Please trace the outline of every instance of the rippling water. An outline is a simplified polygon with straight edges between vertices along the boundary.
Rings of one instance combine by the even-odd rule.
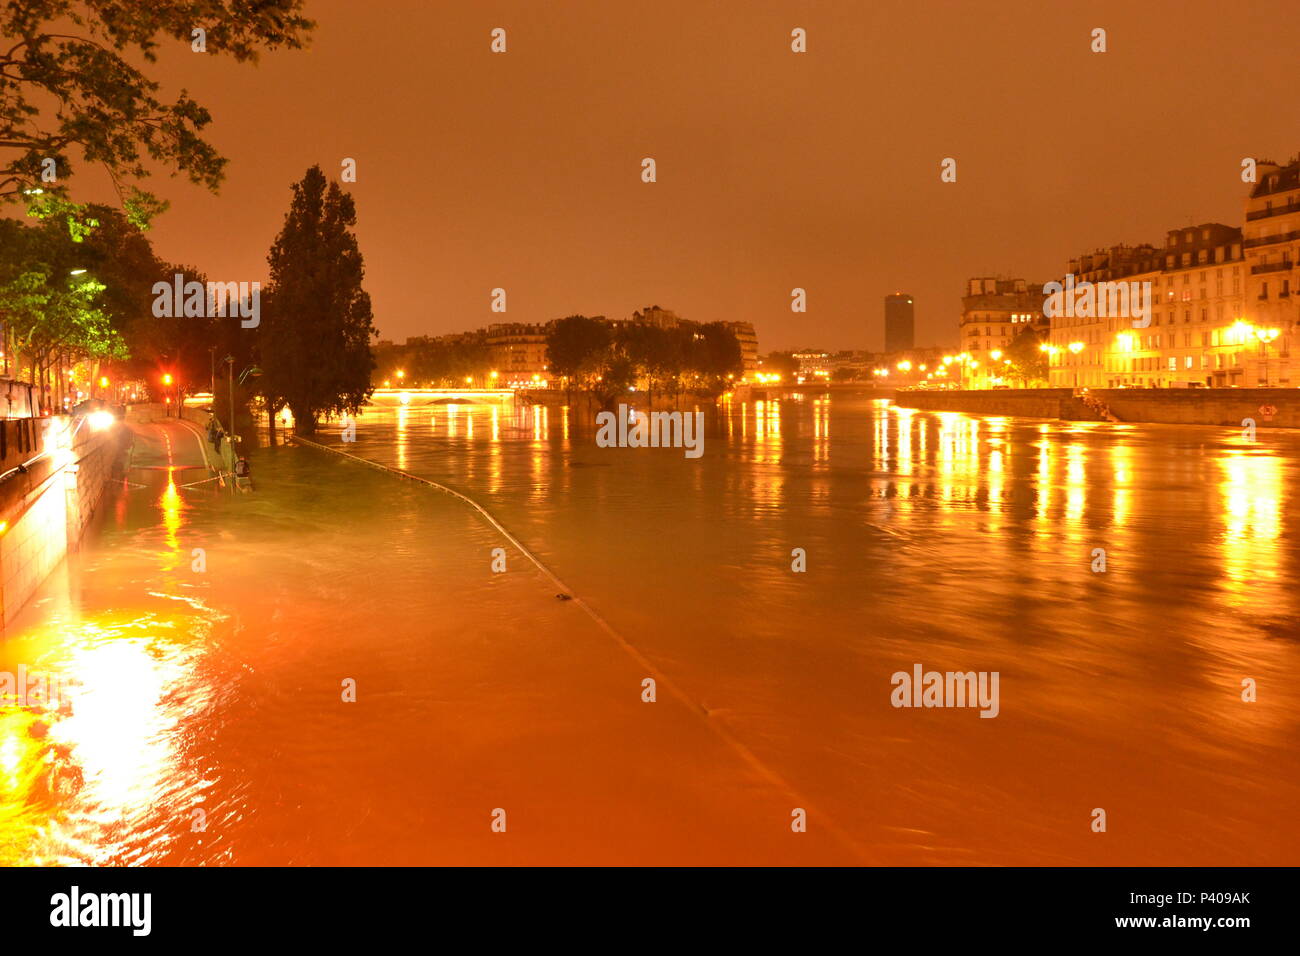
[[[153,863],[764,862],[1229,864],[1296,862],[1300,764],[1294,745],[1298,707],[1296,484],[1300,433],[1264,430],[1253,444],[1229,429],[1024,421],[909,412],[882,401],[813,399],[726,406],[711,418],[702,459],[688,460],[679,449],[599,449],[590,426],[555,408],[433,405],[367,412],[348,451],[448,484],[481,502],[670,682],[653,707],[640,701],[643,666],[508,546],[506,574],[490,570],[500,536],[453,498],[305,448],[266,448],[257,455],[255,494],[233,497],[176,464],[185,436],[137,440],[137,467],[111,494],[102,527],[0,644],[0,670],[41,669],[76,679],[62,709],[0,708],[0,861]],[[1000,672],[1000,713],[890,707],[891,675],[919,663],[927,670]],[[791,808],[808,809],[808,833],[790,833]],[[493,809],[508,812],[508,833],[490,832]],[[1106,809],[1107,833],[1090,831],[1094,807]],[[346,678],[357,681],[357,703],[339,698]],[[806,552],[807,572],[791,571],[793,549]],[[1242,702],[1244,679],[1256,681],[1258,701]]]

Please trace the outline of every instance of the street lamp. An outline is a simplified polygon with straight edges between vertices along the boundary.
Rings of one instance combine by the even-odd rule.
[[[1276,339],[1280,333],[1280,330],[1275,328],[1264,328],[1256,327],[1252,330],[1254,335],[1260,343],[1263,365],[1264,378],[1263,383],[1266,388],[1269,383],[1268,368],[1268,359],[1267,352],[1268,344]]]
[[[234,433],[235,422],[234,415],[235,404],[233,387],[235,383],[235,378],[233,373],[234,357],[228,354],[222,361],[228,366],[228,391],[230,416],[228,426],[228,437],[231,447],[232,469],[234,461],[234,442],[237,438]],[[238,378],[238,383],[243,385],[248,378],[260,376],[263,370],[254,365],[250,365],[243,370]]]

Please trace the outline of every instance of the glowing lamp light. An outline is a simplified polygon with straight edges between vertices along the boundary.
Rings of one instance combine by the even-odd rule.
[[[106,377],[100,377],[100,384],[101,388],[107,388],[109,385],[109,379]]]
[[[1276,339],[1280,333],[1280,330],[1275,328],[1253,328],[1253,335],[1262,343],[1269,343]]]
[[[399,395],[399,400],[402,405],[409,405],[411,400],[411,396],[409,392],[404,391]]]
[[[1002,351],[994,349],[990,353],[990,357],[995,361],[1000,360],[1002,356]]]
[[[173,376],[169,373],[165,373],[162,378],[163,384],[170,386],[173,382]]]
[[[1068,348],[1071,353],[1078,354],[1084,347],[1084,343],[1080,341],[1077,341],[1069,343]]]

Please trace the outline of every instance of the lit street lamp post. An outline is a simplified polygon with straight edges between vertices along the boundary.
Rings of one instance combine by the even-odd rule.
[[[1268,344],[1277,338],[1280,333],[1277,328],[1261,328],[1257,327],[1253,329],[1253,333],[1260,343],[1261,351],[1263,378],[1263,386],[1268,387],[1269,383],[1267,350]]]

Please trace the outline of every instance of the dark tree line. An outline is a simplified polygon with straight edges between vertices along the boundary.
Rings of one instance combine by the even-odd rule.
[[[552,375],[560,377],[567,388],[589,392],[606,406],[631,387],[640,386],[653,393],[680,395],[684,390],[718,395],[743,374],[742,350],[734,333],[721,321],[701,324],[682,320],[676,327],[665,328],[639,323],[612,324],[576,314],[554,322],[547,336],[548,363]]]
[[[489,384],[492,356],[485,336],[471,334],[457,340],[427,338],[411,338],[403,345],[380,346],[374,349],[378,378],[399,385],[398,371],[405,373],[400,381],[413,385],[444,387],[464,386],[468,378],[479,384]]]
[[[259,294],[256,324],[245,325],[241,315],[184,313],[178,308],[155,310],[155,283],[171,284],[176,274],[205,286],[207,277],[193,267],[168,263],[157,257],[144,231],[119,209],[101,206],[80,206],[51,195],[32,202],[33,224],[0,218],[0,320],[6,340],[5,370],[51,390],[56,385],[52,372],[79,362],[93,362],[91,390],[103,370],[115,381],[142,381],[152,398],[203,391],[215,383],[214,412],[229,429],[230,398],[227,384],[236,379],[236,410],[259,396],[272,416],[288,405],[300,432],[311,434],[322,416],[358,411],[370,394],[372,318],[369,296],[363,289],[364,265],[355,236],[356,212],[352,198],[314,166],[293,186],[292,203],[269,255],[270,281]]]

